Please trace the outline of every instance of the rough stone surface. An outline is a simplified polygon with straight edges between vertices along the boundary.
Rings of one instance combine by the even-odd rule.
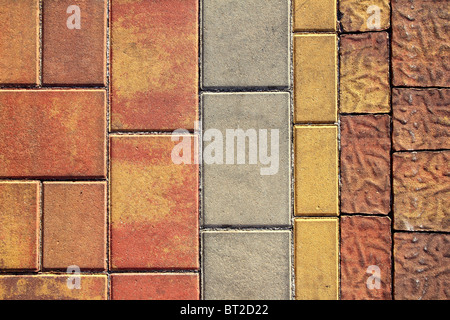
[[[446,234],[406,233],[396,233],[394,236],[394,255],[395,259],[394,290],[396,300],[450,300],[450,235]]]
[[[259,0],[203,0],[203,68],[202,87],[288,87],[290,83],[290,56],[289,52],[290,34],[290,0],[267,0],[263,2]]]
[[[203,298],[207,300],[286,300],[290,299],[291,278],[290,245],[290,231],[208,231],[203,233]]]
[[[290,225],[290,184],[290,98],[288,93],[231,93],[229,94],[203,94],[203,130],[214,129],[219,130],[223,137],[223,145],[218,146],[223,151],[222,164],[204,164],[203,184],[204,196],[204,223],[208,225],[247,225],[251,226],[266,225]],[[258,148],[250,150],[248,138],[244,149],[238,148],[238,139],[234,139],[235,161],[231,164],[226,164],[227,149],[226,144],[234,141],[227,138],[226,129],[255,130],[257,141],[253,142]],[[258,130],[266,130],[268,137],[262,141],[267,144],[268,151],[264,155],[270,154],[272,146],[272,136],[275,130],[279,130],[278,148],[279,160],[274,159],[272,164],[263,164],[260,156],[262,133]],[[214,156],[214,152],[209,152],[215,141],[203,143],[205,159],[210,153]],[[236,154],[245,153],[246,157],[245,164],[237,164]],[[249,164],[250,152],[258,156],[257,164]],[[272,168],[271,175],[262,175],[260,170],[268,170]]]
[[[358,116],[341,116],[341,212],[349,213],[388,214],[390,210],[391,187],[390,178],[390,151],[391,147],[390,132],[390,117],[387,115],[362,115]]]
[[[390,91],[389,68],[389,46],[388,33],[384,32],[379,32],[375,33],[347,34],[341,36],[341,47],[340,54],[341,58],[340,71],[340,113],[381,113],[390,111]]]
[[[450,87],[450,75],[448,62],[450,57],[450,32],[448,31],[450,27],[450,2],[445,0],[441,1],[437,0],[392,0],[392,15],[393,31],[392,48],[393,82],[395,86],[408,86],[425,87],[429,86],[444,87]]]
[[[450,149],[450,89],[393,89],[393,114],[394,118],[393,127],[393,144],[395,150],[415,150]]]
[[[336,1],[332,0],[294,0],[294,31],[335,31],[337,18],[336,13]]]
[[[341,299],[346,300],[391,300],[391,248],[392,244],[391,235],[391,220],[387,217],[343,216],[341,222]],[[375,266],[379,268],[380,272],[380,288],[375,288],[369,289],[367,283],[373,274],[368,272],[368,267]]]
[[[340,21],[344,31],[349,32],[367,31],[376,30],[387,30],[390,26],[390,0],[339,0],[339,10],[341,14],[341,17]],[[380,29],[373,25],[374,20],[373,20],[375,12],[371,6],[377,6],[380,10]]]
[[[440,152],[400,153],[394,155],[394,225],[396,230],[421,231],[450,231],[450,158],[450,151]]]

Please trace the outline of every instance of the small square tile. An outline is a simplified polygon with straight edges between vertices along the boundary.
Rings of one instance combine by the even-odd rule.
[[[293,0],[294,4],[293,8],[294,12],[294,31],[335,31],[337,24],[337,16],[336,1],[332,0],[316,0],[312,1],[298,0]]]
[[[390,26],[390,0],[339,0],[339,9],[341,16],[340,21],[344,31],[347,32],[351,32],[383,30],[387,30]]]

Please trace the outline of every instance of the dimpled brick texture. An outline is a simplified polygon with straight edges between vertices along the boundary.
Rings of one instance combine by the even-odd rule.
[[[341,211],[344,213],[388,214],[390,210],[390,196],[391,192],[390,173],[390,149],[391,145],[390,134],[390,119],[388,115],[363,115],[359,116],[341,116]]]
[[[340,110],[341,113],[378,113],[390,111],[390,94],[388,33],[384,32],[377,33],[369,33],[345,35],[341,35],[341,42],[340,97],[341,101]]]
[[[340,20],[344,31],[349,32],[366,31],[370,31],[368,21],[373,22],[372,17],[375,12],[371,6],[377,6],[380,10],[380,30],[385,30],[389,28],[390,24],[390,0],[339,0],[339,10],[341,14],[341,18]]]
[[[395,151],[396,150],[450,149],[450,89],[393,89],[393,114],[394,118],[393,127],[393,142]]]
[[[391,300],[391,220],[387,217],[346,216],[341,218],[341,298],[345,300]],[[367,286],[367,281],[372,274],[366,272],[370,266],[377,266],[380,270],[381,289],[369,289]]]
[[[394,266],[395,270],[394,279],[395,300],[450,300],[450,235],[446,234],[410,233],[396,233],[394,236],[394,255],[395,259]]]
[[[450,166],[450,151],[443,152],[433,152],[403,153],[394,155],[394,225],[396,230],[421,231],[450,231]]]
[[[393,32],[392,47],[393,84],[396,86],[411,86],[424,87],[428,86],[445,87],[450,86],[450,77],[449,66],[450,50],[449,46],[450,40],[450,34],[449,30],[450,24],[450,2],[445,0],[392,0],[392,10]]]

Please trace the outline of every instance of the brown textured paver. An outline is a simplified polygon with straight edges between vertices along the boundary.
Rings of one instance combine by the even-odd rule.
[[[40,212],[40,187],[39,182],[27,181],[29,182],[9,181],[0,181],[0,270],[7,270],[17,269],[24,270],[38,270],[38,265],[39,218]]]
[[[388,33],[384,32],[379,32],[375,33],[349,34],[341,35],[341,45],[340,54],[341,58],[340,77],[340,113],[378,113],[390,111],[390,93],[389,70],[389,48]]]
[[[104,85],[106,81],[106,21],[107,15],[106,0],[45,0],[43,6],[43,84],[89,84]],[[72,5],[76,5],[80,10],[80,29],[76,28],[70,29],[67,24],[73,25],[75,11],[68,9]]]
[[[378,30],[385,30],[389,28],[390,24],[390,0],[339,0],[339,10],[341,14],[341,18],[340,20],[344,31],[348,32]],[[375,12],[379,7],[380,28],[377,28],[374,18],[376,18],[377,12]]]
[[[410,233],[396,233],[394,236],[394,255],[395,259],[394,266],[395,271],[394,278],[394,291],[396,300],[450,300],[450,235],[446,234]]]
[[[172,273],[168,274],[113,274],[111,277],[111,298],[114,300],[198,300],[200,295],[199,278],[199,274],[183,274]]]
[[[43,232],[43,268],[48,269],[60,269],[65,270],[70,266],[75,265],[83,269],[105,270],[106,264],[106,182],[100,182],[44,182]]]
[[[105,90],[0,90],[0,177],[104,177],[106,173],[106,117]]]
[[[388,214],[390,210],[390,195],[391,191],[390,176],[390,149],[391,145],[390,134],[390,117],[387,115],[361,115],[357,116],[341,116],[341,211],[344,213],[355,213]]]
[[[391,220],[387,217],[346,216],[341,218],[341,299],[346,300],[387,300],[391,299]],[[368,268],[374,266],[379,268],[380,287],[370,289],[367,284],[372,273],[368,273]]]
[[[0,84],[37,84],[39,75],[39,49],[38,45],[39,41],[39,0],[22,0],[18,1],[4,0],[0,0]]]
[[[394,155],[394,225],[396,230],[421,231],[450,231],[450,158],[450,151],[443,152],[434,152],[402,153]]]
[[[450,89],[393,89],[393,144],[395,150],[412,150],[435,149],[450,149]]]
[[[75,280],[69,279],[68,275],[41,275],[7,276],[0,276],[0,300],[107,300],[107,275],[80,275],[80,289],[69,289],[68,282],[75,283]]]
[[[393,81],[395,86],[417,86],[421,87],[432,86],[450,86],[450,75],[448,62],[450,57],[450,50],[449,45],[450,41],[449,22],[448,12],[450,12],[450,2],[445,0],[441,1],[437,0],[392,0],[392,16],[393,30],[392,49]]]

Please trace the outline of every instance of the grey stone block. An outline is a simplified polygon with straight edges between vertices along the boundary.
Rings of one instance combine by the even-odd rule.
[[[208,93],[202,95],[203,111],[203,124],[204,140],[212,128],[221,132],[223,137],[223,164],[207,164],[207,154],[215,154],[207,150],[215,140],[204,142],[203,147],[204,164],[203,169],[203,221],[205,225],[214,226],[232,225],[237,226],[285,226],[290,225],[291,209],[291,179],[290,150],[291,146],[290,109],[290,98],[289,93]],[[245,153],[246,157],[245,164],[238,164],[237,160],[238,148],[237,138],[234,142],[234,164],[226,164],[228,154],[226,144],[233,140],[227,138],[227,129],[234,130],[239,128],[245,132],[250,129],[256,131],[258,148],[250,153],[250,139],[246,139]],[[261,140],[266,142],[268,150],[267,154],[271,154],[272,140],[276,129],[279,134],[278,162],[274,157],[272,164],[263,164],[259,153],[263,150]],[[250,154],[258,155],[257,164],[250,164]],[[262,134],[260,130],[266,130],[267,138]]]
[[[291,252],[290,248],[291,238],[289,231],[204,231],[203,236],[203,297],[207,300],[221,300],[225,299],[248,300],[287,300],[291,298]]]
[[[204,88],[216,87],[289,87],[290,80],[290,0],[203,0],[203,69],[202,84]]]

